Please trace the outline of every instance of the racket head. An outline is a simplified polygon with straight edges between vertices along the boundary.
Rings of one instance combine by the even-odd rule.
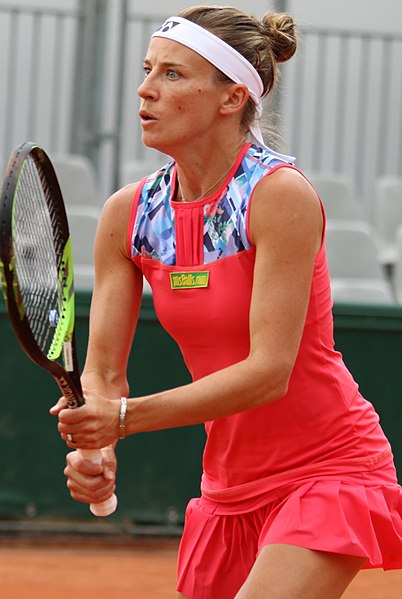
[[[71,407],[83,404],[76,354],[74,328],[75,317],[74,310],[73,264],[67,217],[59,184],[51,162],[44,150],[32,142],[24,142],[11,155],[1,190],[0,201],[0,273],[3,292],[11,322],[20,345],[31,360],[52,374]]]

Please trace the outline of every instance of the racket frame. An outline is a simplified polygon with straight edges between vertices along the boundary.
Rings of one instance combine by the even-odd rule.
[[[74,304],[73,265],[67,216],[62,195],[55,171],[49,157],[41,147],[32,142],[25,142],[16,149],[10,159],[1,191],[0,202],[0,277],[3,294],[13,328],[21,347],[29,358],[39,366],[49,371],[57,383],[70,408],[77,408],[85,403],[81,387],[74,328],[75,309]],[[56,204],[66,242],[63,249],[64,274],[59,273],[58,282],[59,301],[61,299],[61,312],[54,336],[55,343],[51,345],[49,352],[55,357],[51,360],[39,346],[31,330],[20,293],[13,249],[13,223],[14,197],[20,181],[23,165],[28,156],[35,160],[40,166],[41,173],[53,189],[50,197],[45,196],[48,203]],[[116,510],[117,498],[114,493],[110,498],[100,503],[90,505],[91,512],[97,516],[108,516]],[[77,450],[88,460],[97,464],[102,464],[102,455],[100,450]],[[64,364],[68,366],[68,370],[56,361],[64,349]]]
[[[52,189],[52,204],[57,207],[58,216],[66,239],[67,252],[64,252],[64,262],[69,274],[68,281],[63,280],[73,286],[73,271],[71,250],[69,246],[69,233],[68,222],[60,187],[53,167],[49,158],[42,148],[31,142],[26,142],[16,149],[9,162],[4,180],[0,202],[1,225],[0,240],[0,266],[3,294],[15,333],[22,348],[29,358],[35,363],[51,373],[71,408],[77,407],[84,404],[79,374],[74,327],[74,289],[65,284],[59,279],[59,294],[62,304],[62,312],[59,322],[64,318],[68,318],[67,329],[67,337],[60,342],[69,344],[69,372],[54,360],[49,359],[40,348],[31,330],[19,290],[18,278],[15,263],[13,248],[13,216],[14,196],[17,191],[24,162],[29,156],[40,165],[40,170],[49,182]],[[68,310],[64,307],[68,301],[70,305]]]

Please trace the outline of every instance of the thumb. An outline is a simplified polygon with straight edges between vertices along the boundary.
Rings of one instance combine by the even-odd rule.
[[[116,476],[116,469],[115,464],[107,463],[108,464],[104,464],[104,466],[103,475],[105,479],[111,481],[115,480]]]
[[[103,464],[103,474],[105,479],[110,480],[115,480],[116,476],[117,466],[117,462],[116,457],[114,451],[111,447],[107,447],[102,449]]]
[[[50,408],[49,413],[54,416],[57,416],[60,412],[62,410],[68,407],[67,404],[67,400],[62,396],[55,405]]]

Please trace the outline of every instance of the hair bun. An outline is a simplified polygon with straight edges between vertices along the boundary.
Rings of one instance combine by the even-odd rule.
[[[285,13],[267,13],[262,19],[261,24],[264,31],[269,39],[271,49],[278,63],[287,61],[293,56],[297,48],[297,40],[295,30],[295,24],[292,17]]]

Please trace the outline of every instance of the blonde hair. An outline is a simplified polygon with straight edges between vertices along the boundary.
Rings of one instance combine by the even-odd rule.
[[[177,15],[189,20],[206,29],[230,45],[247,59],[258,72],[263,83],[263,97],[267,96],[274,87],[278,77],[278,64],[289,60],[297,50],[297,40],[295,30],[295,24],[291,16],[285,13],[268,12],[259,20],[254,16],[245,14],[237,8],[224,6],[197,5],[183,10]],[[242,125],[247,131],[255,117],[256,106],[250,97],[243,115]],[[220,80],[228,80],[227,76],[218,70]]]

